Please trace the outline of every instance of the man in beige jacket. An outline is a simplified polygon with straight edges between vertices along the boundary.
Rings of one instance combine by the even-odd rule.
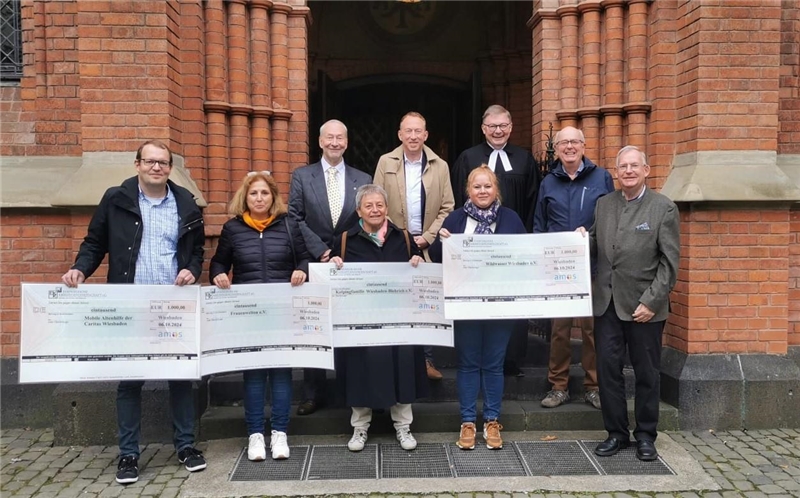
[[[428,260],[427,249],[434,240],[445,218],[454,208],[454,200],[448,164],[424,144],[428,136],[425,118],[417,112],[409,112],[401,119],[398,136],[402,144],[394,150],[381,156],[378,162],[373,182],[384,188],[388,196],[388,217],[394,224],[410,233]],[[433,364],[431,347],[426,345],[425,350],[428,377],[433,380],[439,380],[443,377]]]

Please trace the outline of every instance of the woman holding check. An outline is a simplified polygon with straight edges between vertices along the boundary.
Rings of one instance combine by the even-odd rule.
[[[290,282],[294,286],[302,285],[306,280],[310,256],[307,251],[299,228],[287,215],[287,208],[279,194],[276,180],[266,171],[248,173],[230,203],[229,213],[234,217],[224,224],[215,254],[210,262],[210,279],[218,288],[227,289],[232,284],[273,283]],[[247,370],[243,372],[245,418],[249,436],[248,459],[252,461],[266,460],[265,425],[264,414],[266,385],[268,376],[272,402],[270,419],[271,429],[270,449],[273,459],[288,459],[290,454],[286,433],[288,429],[292,382],[290,368]],[[233,267],[232,282],[227,276]]]
[[[457,445],[460,449],[470,450],[475,448],[477,411],[477,399],[481,386],[483,386],[483,436],[488,449],[502,449],[503,443],[500,433],[502,426],[498,421],[500,415],[504,386],[503,367],[507,346],[514,328],[514,320],[456,320],[454,324],[457,359],[457,386],[462,424]],[[467,181],[467,200],[463,207],[455,210],[446,218],[430,251],[431,258],[436,262],[442,262],[441,239],[454,234],[525,234],[526,230],[519,216],[512,210],[501,206],[498,179],[492,170],[485,164],[471,171]]]
[[[396,436],[402,448],[409,451],[416,448],[417,442],[409,430],[413,419],[411,402],[428,394],[428,380],[422,346],[376,346],[366,347],[342,348],[337,366],[337,375],[342,377],[347,405],[352,407],[351,424],[355,432],[348,443],[349,451],[362,451],[367,440],[373,408],[389,408],[396,432]],[[409,262],[415,267],[423,260],[420,250],[408,232],[397,227],[387,219],[387,195],[382,187],[370,184],[360,187],[355,197],[359,222],[334,242],[331,260],[338,268],[342,268],[345,262]]]

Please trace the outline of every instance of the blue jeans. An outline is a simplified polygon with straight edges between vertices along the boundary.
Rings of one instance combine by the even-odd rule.
[[[145,381],[123,381],[118,384],[116,405],[120,456],[140,456],[139,441],[141,430],[141,391]],[[173,441],[176,452],[194,445],[195,408],[191,381],[169,381],[170,408],[172,413],[173,435]]]
[[[506,320],[464,320],[455,322],[455,345],[458,359],[457,386],[462,422],[475,422],[477,415],[477,399],[482,386],[483,392],[483,417],[486,421],[498,419],[500,414],[504,387],[503,366],[507,346],[514,329],[514,321]]]
[[[291,369],[285,368],[269,369],[247,370],[243,372],[244,386],[244,397],[245,419],[249,436],[256,433],[264,433],[265,427],[264,411],[265,405],[265,392],[268,375],[272,401],[270,422],[272,430],[283,432],[287,432],[289,421],[289,416],[292,394],[292,378]]]

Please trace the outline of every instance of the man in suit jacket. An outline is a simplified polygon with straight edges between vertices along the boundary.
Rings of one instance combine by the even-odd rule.
[[[589,232],[592,250],[597,256],[597,273],[593,281],[593,313],[596,318],[595,337],[596,341],[598,374],[603,420],[609,437],[595,448],[597,456],[611,456],[629,444],[628,420],[624,385],[623,366],[627,347],[635,375],[636,456],[641,460],[655,460],[658,456],[655,446],[659,409],[662,331],[669,312],[669,294],[676,282],[680,254],[679,241],[679,214],[676,205],[666,196],[646,188],[645,181],[650,171],[645,154],[636,147],[626,146],[617,154],[616,167],[620,189],[599,199],[596,205],[595,221]]]
[[[424,144],[428,136],[425,118],[417,112],[409,112],[401,119],[398,137],[402,144],[394,150],[381,156],[375,172],[374,183],[384,188],[388,196],[388,218],[399,228],[408,230],[429,262],[427,249],[436,238],[438,231],[447,215],[454,210],[454,200],[448,164]],[[428,377],[433,380],[442,380],[442,374],[434,367],[431,347],[426,345],[425,350]]]
[[[358,187],[372,183],[369,175],[343,163],[343,155],[348,146],[347,127],[339,120],[329,120],[320,127],[319,143],[323,156],[319,162],[298,168],[293,172],[289,198],[289,215],[298,223],[309,253],[319,262],[329,261],[334,239],[353,226],[358,221],[355,199]],[[324,401],[326,372],[321,369],[304,369],[304,398],[297,410],[298,415],[312,414]]]

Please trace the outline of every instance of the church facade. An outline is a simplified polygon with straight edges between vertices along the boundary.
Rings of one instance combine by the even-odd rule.
[[[18,24],[3,27],[5,41],[18,36],[19,60],[4,45],[0,110],[1,202],[0,345],[5,379],[19,352],[20,282],[56,282],[71,263],[103,190],[134,174],[132,154],[143,141],[156,138],[168,142],[177,157],[172,179],[195,192],[205,213],[209,253],[226,218],[226,203],[247,171],[271,170],[286,195],[293,170],[318,158],[318,128],[326,119],[339,118],[349,127],[348,163],[372,174],[379,156],[397,146],[399,118],[412,109],[426,116],[430,147],[451,164],[462,150],[480,142],[480,114],[490,104],[501,104],[511,112],[514,124],[511,141],[545,160],[550,134],[565,126],[578,126],[586,135],[586,156],[613,173],[615,152],[629,143],[645,149],[653,169],[647,184],[672,198],[681,209],[681,264],[664,341],[661,399],[679,408],[682,427],[800,427],[800,348],[800,6],[779,0],[659,0],[409,1],[217,0],[195,1],[24,0],[3,2]]]

